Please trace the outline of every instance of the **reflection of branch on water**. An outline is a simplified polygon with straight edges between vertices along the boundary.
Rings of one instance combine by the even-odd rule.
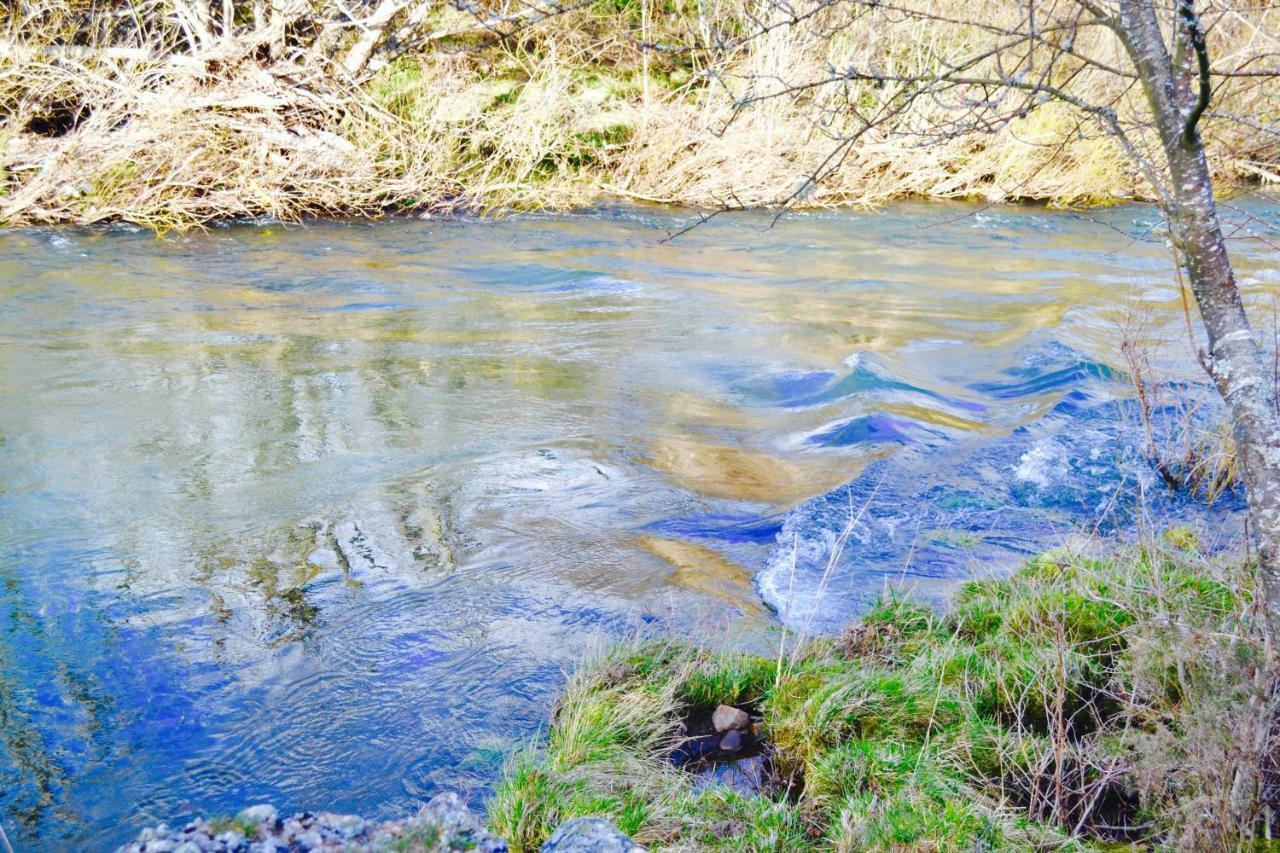
[[[25,603],[17,578],[5,571],[0,612],[8,616],[8,629],[0,632],[0,741],[8,754],[8,760],[0,763],[10,769],[0,774],[0,790],[19,793],[26,784],[34,787],[36,796],[25,805],[15,799],[8,804],[8,814],[14,816],[20,825],[33,834],[43,825],[51,809],[58,820],[71,821],[75,817],[57,804],[66,796],[68,771],[55,760],[45,741],[45,736],[33,721],[32,692],[38,688],[27,665],[20,662],[19,646],[24,649],[23,656],[47,654],[56,660],[51,648],[55,644],[48,635],[49,623]],[[92,692],[79,683],[69,667],[62,665],[57,670],[71,700],[83,707],[89,722],[85,726],[86,737],[96,731],[104,735],[105,719]]]
[[[14,670],[11,660],[3,655],[4,649],[0,647],[0,713],[0,739],[9,755],[7,763],[18,778],[4,785],[5,791],[20,791],[23,783],[33,785],[37,796],[29,805],[23,806],[16,802],[9,804],[8,812],[27,830],[33,831],[41,826],[46,810],[55,804],[63,795],[66,785],[66,773],[45,749],[42,734],[19,704],[20,698],[19,681],[10,674]]]

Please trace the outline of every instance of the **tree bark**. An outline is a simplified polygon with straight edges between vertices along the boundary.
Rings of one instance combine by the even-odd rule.
[[[1216,207],[1204,147],[1196,127],[1197,105],[1179,94],[1179,78],[1161,32],[1151,0],[1121,0],[1118,32],[1143,84],[1169,168],[1172,209],[1168,212],[1173,240],[1205,327],[1209,344],[1204,364],[1228,407],[1245,484],[1265,606],[1264,627],[1273,650],[1280,635],[1280,422],[1269,372],[1246,315],[1234,277]]]

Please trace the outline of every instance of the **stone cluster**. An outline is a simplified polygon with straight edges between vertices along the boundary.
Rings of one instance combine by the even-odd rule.
[[[760,731],[746,711],[733,706],[719,705],[712,712],[707,729],[702,731],[688,731],[688,736],[683,739],[672,753],[672,762],[677,765],[690,765],[702,761],[717,761],[735,760],[752,747],[758,747],[760,742]]]
[[[310,853],[314,851],[343,851],[347,853],[377,853],[381,851],[414,851],[420,853],[466,850],[476,853],[507,853],[508,843],[490,834],[456,794],[446,792],[435,797],[412,816],[404,820],[373,823],[354,815],[305,812],[282,818],[272,805],[255,805],[240,811],[234,818],[214,820],[196,819],[178,829],[164,824],[143,829],[135,841],[118,849],[117,853]],[[643,850],[609,822],[598,818],[581,818],[563,823],[541,849],[547,853],[630,853]]]

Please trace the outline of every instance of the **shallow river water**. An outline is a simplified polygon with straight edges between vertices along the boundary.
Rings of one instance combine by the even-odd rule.
[[[907,204],[879,214],[800,214],[770,229],[768,216],[723,216],[671,243],[659,240],[688,215],[646,207],[491,221],[241,225],[168,240],[122,230],[0,233],[0,822],[21,849],[99,849],[130,837],[137,823],[232,811],[249,802],[392,816],[443,788],[467,791],[480,804],[507,751],[536,735],[567,666],[600,643],[641,629],[755,637],[777,626],[834,631],[889,581],[937,596],[952,579],[1006,569],[1028,552],[1058,543],[1078,526],[1128,529],[1138,520],[1193,516],[1216,531],[1233,528],[1232,501],[1209,513],[1159,493],[1144,475],[1117,344],[1135,301],[1150,334],[1169,339],[1155,360],[1187,364],[1180,298],[1148,210],[1124,207],[1096,215]],[[1265,309],[1280,285],[1280,259],[1263,243],[1237,247],[1242,285]]]

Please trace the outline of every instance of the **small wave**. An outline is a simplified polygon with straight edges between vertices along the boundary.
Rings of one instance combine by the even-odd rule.
[[[733,387],[737,392],[758,403],[791,408],[802,408],[833,403],[855,398],[880,400],[895,399],[923,399],[952,410],[968,412],[982,411],[985,407],[979,402],[957,398],[910,383],[897,377],[871,353],[861,352],[847,359],[848,371],[842,374],[832,371],[814,371],[808,372],[786,371],[741,380]]]
[[[1209,508],[1165,488],[1147,459],[1133,401],[1075,388],[1066,392],[1050,416],[995,439],[974,438],[936,449],[896,455],[873,465],[853,481],[798,506],[784,517],[769,558],[755,581],[761,596],[788,626],[817,633],[838,630],[889,582],[915,578],[959,579],[1014,566],[1029,554],[1052,547],[1081,526],[1106,533],[1123,531],[1138,514],[1176,519],[1176,523],[1234,524],[1243,503],[1235,494]],[[1117,373],[1057,346],[1008,373],[1025,372],[1018,389],[1034,394],[1068,383],[1116,381]],[[1164,419],[1155,428],[1169,428]],[[1065,357],[1073,367],[1060,366]]]
[[[997,399],[1006,400],[1076,389],[1083,385],[1117,382],[1124,379],[1124,374],[1108,365],[1090,359],[1059,343],[1051,342],[1046,346],[1028,351],[1023,363],[1006,369],[1002,380],[971,384],[973,390]]]
[[[841,447],[886,444],[910,445],[934,443],[947,439],[942,431],[927,427],[913,420],[897,418],[884,414],[873,414],[841,422],[823,430],[807,439],[808,444],[827,447]]]
[[[662,520],[646,525],[641,529],[647,532],[662,533],[685,538],[711,540],[734,543],[766,543],[775,541],[782,528],[782,519],[776,516],[763,517],[747,515],[700,514]]]

